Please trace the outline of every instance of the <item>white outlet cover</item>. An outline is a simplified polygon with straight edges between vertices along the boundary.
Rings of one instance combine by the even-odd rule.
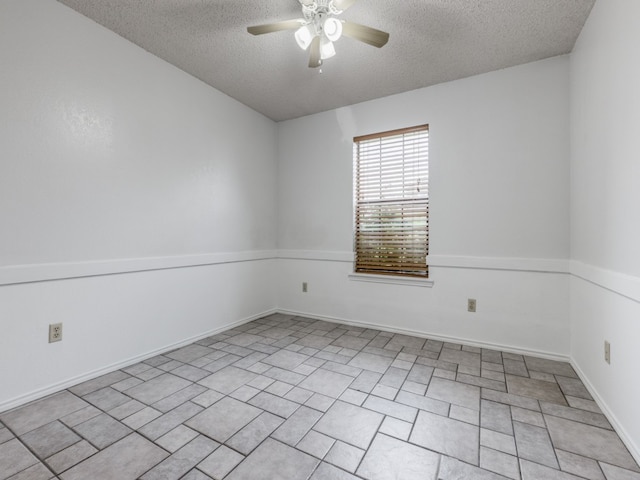
[[[58,323],[54,324],[50,324],[49,327],[49,343],[51,343],[58,342],[62,340],[62,323]]]

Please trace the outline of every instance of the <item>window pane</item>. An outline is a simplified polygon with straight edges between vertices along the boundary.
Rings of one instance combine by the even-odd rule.
[[[428,125],[420,127],[354,138],[355,229],[356,272],[387,274],[429,276],[426,261],[428,250]]]

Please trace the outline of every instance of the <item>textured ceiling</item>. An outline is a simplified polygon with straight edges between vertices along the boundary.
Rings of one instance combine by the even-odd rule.
[[[308,67],[307,53],[299,49],[290,30],[255,37],[247,33],[246,26],[302,17],[298,0],[58,0],[154,54],[276,121],[285,120],[385,96],[571,52],[595,0],[361,0],[342,14],[341,18],[390,32],[390,42],[380,50],[343,36],[336,44],[337,55],[325,61],[322,74]]]

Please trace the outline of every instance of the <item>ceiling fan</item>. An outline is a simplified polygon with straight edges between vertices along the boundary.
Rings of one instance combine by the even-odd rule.
[[[389,34],[380,30],[370,27],[338,19],[337,16],[354,4],[358,0],[298,0],[302,8],[303,18],[295,19],[262,25],[247,27],[249,34],[258,35],[286,30],[296,30],[295,35],[296,42],[304,50],[310,49],[309,68],[315,68],[320,67],[325,59],[331,58],[336,53],[333,43],[343,35],[350,37],[378,48],[382,47],[388,42]]]

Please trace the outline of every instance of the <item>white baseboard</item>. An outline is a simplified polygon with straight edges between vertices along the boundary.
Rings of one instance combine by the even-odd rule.
[[[546,351],[521,348],[496,343],[482,342],[466,338],[442,335],[428,332],[396,327],[336,317],[313,314],[308,312],[304,312],[282,309],[278,309],[278,313],[315,319],[334,323],[338,323],[402,334],[442,341],[461,344],[469,346],[498,350],[510,353],[537,357],[564,362],[569,362],[569,356]]]
[[[639,465],[640,463],[640,449],[628,434],[622,423],[618,421],[617,417],[598,393],[579,366],[572,358],[570,363],[593,398],[607,419],[629,451],[632,456]]]
[[[127,359],[83,374],[36,390],[5,401],[0,404],[0,413],[36,400],[100,376],[132,365],[154,356],[162,354],[190,344],[202,339],[230,329],[277,312],[277,308],[265,311],[199,334],[179,341],[175,343]]]

